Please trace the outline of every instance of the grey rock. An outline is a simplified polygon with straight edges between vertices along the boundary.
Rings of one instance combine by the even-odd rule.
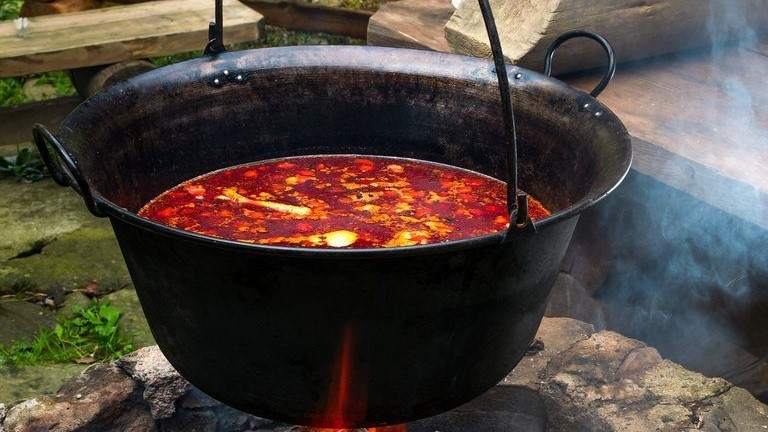
[[[189,390],[191,386],[170,364],[157,346],[143,348],[119,359],[116,364],[144,387],[143,398],[150,405],[153,418],[158,419],[170,418],[176,410],[175,404],[178,399]]]
[[[264,419],[259,418],[224,405],[221,405],[216,414],[216,431],[247,431],[254,425],[260,425],[263,427],[267,425],[273,425],[274,422]]]
[[[1,403],[0,404],[0,432],[2,431],[2,424],[6,416],[7,412],[7,407],[5,404]]]
[[[495,387],[470,402],[455,409],[426,419],[408,423],[407,432],[464,431],[503,432],[512,431],[545,432],[546,416],[544,406],[536,391],[522,386],[503,385]]]
[[[54,313],[49,309],[38,305],[23,301],[0,301],[0,344],[4,345],[8,345],[16,341],[31,341],[41,328],[52,328],[54,324]]]
[[[655,349],[612,332],[595,333],[591,325],[569,319],[545,318],[536,336],[544,343],[544,349],[527,358],[499,385],[464,405],[433,417],[407,424],[408,432],[459,431],[497,432],[515,430],[530,432],[615,432],[678,431],[741,432],[765,431],[768,427],[768,408],[746,392],[721,379],[704,377],[662,358]],[[8,432],[44,430],[81,432],[123,430],[174,432],[187,431],[216,432],[308,432],[313,429],[279,423],[247,414],[222,404],[193,387],[179,376],[156,346],[142,349],[109,365],[92,366],[76,379],[69,380],[54,397],[41,396],[11,407],[4,424]],[[65,407],[69,418],[62,420],[60,416]]]
[[[708,431],[764,432],[768,429],[768,407],[759,402],[746,390],[739,388],[733,388],[720,395],[706,401],[696,408],[696,415],[700,415],[703,426],[701,430]]]
[[[649,368],[642,374],[631,380],[650,394],[660,403],[693,403],[722,394],[732,388],[731,384],[720,378],[709,378],[697,373],[688,370],[668,360],[663,361]]]
[[[56,311],[57,318],[62,319],[72,318],[75,316],[78,309],[83,309],[87,308],[92,304],[93,300],[82,292],[77,291],[70,293],[64,297],[64,303],[62,307]]]
[[[0,366],[0,402],[8,404],[42,395],[54,395],[63,383],[85,370],[87,366],[76,364],[54,364],[52,365],[30,366],[18,366],[6,365]]]
[[[55,396],[43,396],[27,400],[10,408],[3,424],[7,432],[31,432],[38,431],[67,432],[126,431],[142,431],[153,432],[156,428],[147,406],[136,393],[137,386],[125,373],[115,366],[99,364],[90,367],[64,384]]]
[[[623,378],[629,378],[641,374],[651,367],[662,362],[663,359],[656,349],[649,347],[639,348],[630,352],[621,364],[617,372],[618,375]]]
[[[163,432],[217,432],[216,421],[216,417],[214,413],[209,411],[200,411],[180,410],[166,421],[163,422],[160,430]]]
[[[248,414],[226,405],[206,395],[193,386],[177,403],[178,409],[172,417],[161,421],[160,431],[165,432],[206,431],[227,432],[265,431],[273,431],[288,425]]]
[[[568,318],[544,318],[535,337],[543,342],[544,349],[533,355],[525,356],[510,374],[502,380],[501,385],[515,385],[524,386],[537,391],[541,382],[544,370],[553,356],[569,348],[576,343],[586,339],[594,333],[594,327],[590,324]]]
[[[0,262],[0,292],[12,290],[13,287],[23,286],[30,290],[45,292],[54,292],[61,289],[82,289],[92,282],[97,283],[103,292],[109,292],[122,288],[130,283],[130,277],[108,220],[92,218],[88,221],[79,223],[79,227],[71,231],[58,234],[55,240],[43,248],[41,252],[22,258]]]
[[[192,387],[188,392],[183,395],[179,402],[179,407],[187,409],[195,409],[216,407],[221,405],[221,403],[201,391],[195,387]]]
[[[733,391],[731,384],[719,378],[708,378],[662,358],[656,351],[639,342],[612,332],[599,332],[554,356],[544,372],[540,394],[546,407],[550,431],[620,431],[625,432],[706,430],[723,431],[759,430],[734,427],[739,422],[753,426],[768,423],[765,414],[765,407],[745,391],[734,393],[728,407],[722,399]],[[743,411],[735,410],[736,405],[744,407]],[[738,396],[747,400],[737,402]],[[755,418],[762,419],[762,423],[756,422]]]
[[[94,218],[85,209],[82,199],[73,189],[60,187],[50,178],[38,182],[27,184],[6,178],[0,180],[0,194],[3,198],[3,204],[0,208],[0,224],[3,228],[3,234],[0,238],[0,276],[5,270],[2,262],[30,249],[38,241],[49,241],[62,234],[74,231]]]

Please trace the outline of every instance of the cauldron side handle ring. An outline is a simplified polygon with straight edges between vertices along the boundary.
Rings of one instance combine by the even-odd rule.
[[[597,33],[585,30],[575,30],[564,33],[555,39],[548,49],[545,58],[545,66],[544,75],[551,76],[552,70],[552,64],[555,52],[563,43],[573,38],[582,37],[588,38],[598,42],[605,52],[608,58],[608,67],[602,79],[590,93],[592,97],[597,98],[600,93],[605,89],[615,74],[616,68],[616,60],[613,48],[607,40],[601,35]]]
[[[59,141],[44,125],[38,123],[33,126],[33,139],[46,166],[57,184],[64,187],[70,186],[74,189],[83,197],[86,207],[91,214],[98,217],[105,217],[106,215],[99,208],[94,198],[89,185],[79,170],[77,161],[67,152]],[[57,158],[54,160],[51,150],[51,146]]]

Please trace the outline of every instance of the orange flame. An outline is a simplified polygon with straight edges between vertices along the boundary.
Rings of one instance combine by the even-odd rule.
[[[367,377],[363,376],[359,370],[355,370],[353,362],[354,344],[354,329],[348,322],[344,328],[340,353],[335,363],[325,416],[325,423],[335,428],[342,428],[348,425],[361,422],[365,418],[367,402]]]
[[[364,429],[338,429],[334,428],[326,429],[322,429],[312,428],[307,432],[366,432],[407,432],[407,427],[404,425],[397,425],[393,426],[388,426],[372,428]]]
[[[355,336],[353,327],[348,322],[344,327],[341,348],[335,363],[323,422],[332,428],[326,429],[311,429],[317,432],[352,432],[354,431],[344,427],[352,424],[359,424],[365,419],[367,407],[367,377],[360,367],[354,363],[354,350]],[[367,432],[407,432],[406,425],[397,425],[372,428],[367,429]],[[366,429],[358,429],[354,432],[364,431]]]

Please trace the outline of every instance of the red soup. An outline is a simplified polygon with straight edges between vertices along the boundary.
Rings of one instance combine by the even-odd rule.
[[[187,181],[161,194],[141,209],[139,215],[162,224],[209,236],[251,243],[285,246],[347,248],[370,248],[406,246],[442,242],[490,234],[508,228],[505,182],[467,170],[424,161],[398,158],[344,155],[336,156],[323,155],[277,159],[223,169]],[[530,216],[535,220],[551,214],[537,201],[530,198]]]

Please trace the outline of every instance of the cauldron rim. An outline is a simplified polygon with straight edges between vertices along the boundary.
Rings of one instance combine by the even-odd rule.
[[[300,68],[341,68],[353,71],[358,70],[401,73],[411,75],[452,78],[475,82],[496,82],[492,62],[484,59],[448,53],[411,49],[365,46],[294,46],[266,48],[229,52],[193,59],[156,69],[114,85],[88,99],[65,118],[61,126],[62,141],[67,142],[67,134],[74,130],[69,126],[76,122],[81,107],[96,105],[131,86],[158,80],[159,76],[192,67],[215,69],[216,62],[231,62],[240,60],[248,54],[259,53],[265,62],[258,64],[249,63],[247,73],[252,73],[260,70]],[[244,253],[248,253],[333,259],[402,257],[415,255],[445,253],[459,250],[500,244],[504,238],[504,231],[482,236],[431,244],[386,248],[335,249],[264,245],[211,237],[169,227],[146,219],[112,202],[93,188],[94,199],[101,210],[109,216],[131,224],[163,235]],[[613,181],[610,186],[596,191],[592,190],[573,204],[533,223],[537,230],[576,216],[601,200],[619,186],[630,170],[632,158],[631,148],[628,144],[620,164],[611,168]],[[629,134],[617,116],[605,105],[585,92],[557,79],[527,69],[507,64],[509,75],[514,76],[519,72],[556,90],[586,101],[601,112],[602,121],[610,121],[616,124],[617,141],[629,141]],[[450,67],[441,68],[437,71],[420,65],[455,62],[473,65],[479,71],[488,71],[486,75],[472,76],[452,74]],[[300,60],[291,64],[285,59]],[[534,234],[521,232],[522,237]],[[391,61],[395,53],[398,61]]]

